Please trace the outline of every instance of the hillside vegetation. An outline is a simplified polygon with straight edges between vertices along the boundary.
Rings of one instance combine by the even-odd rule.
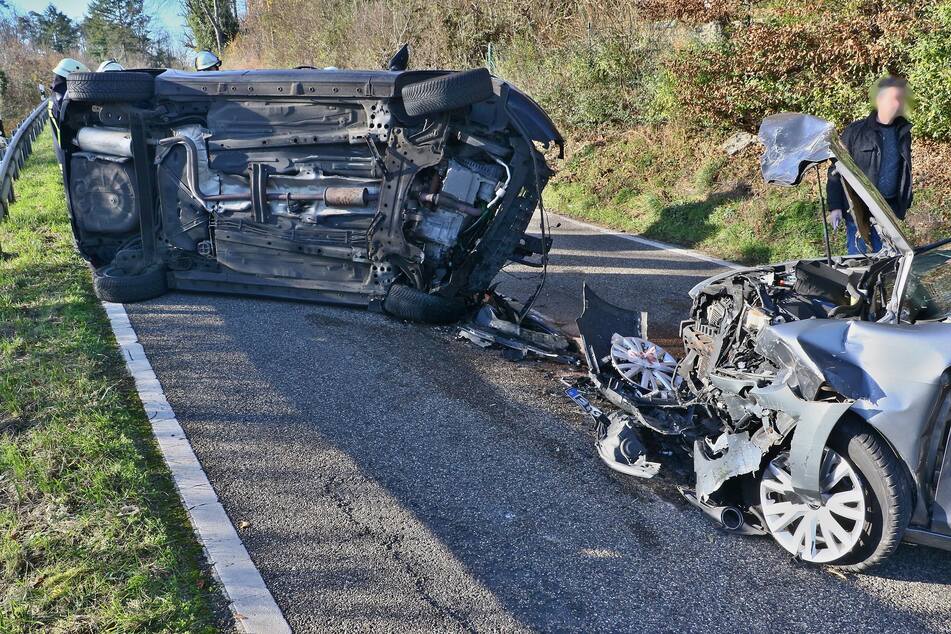
[[[0,115],[7,133],[40,102],[39,88],[42,84],[48,87],[52,80],[52,70],[64,56],[78,59],[94,69],[105,59],[117,57],[125,67],[168,67],[177,64],[169,35],[157,20],[151,18],[143,0],[90,0],[79,4],[85,5],[85,15],[79,20],[74,20],[57,8],[57,4],[69,9],[66,2],[51,2],[41,11],[20,12],[21,3],[0,0]]]
[[[484,66],[526,90],[550,112],[569,139],[568,156],[548,191],[552,207],[591,220],[701,248],[721,256],[754,262],[821,251],[821,228],[814,180],[795,190],[766,188],[758,178],[756,145],[729,157],[720,145],[736,131],[755,132],[763,116],[785,110],[810,112],[842,124],[869,112],[869,85],[887,72],[909,76],[917,98],[912,117],[915,124],[916,205],[909,217],[909,228],[919,243],[951,233],[949,158],[951,137],[951,3],[946,0],[816,0],[805,4],[769,0],[562,0],[477,2],[454,0],[433,3],[422,0],[265,0],[249,3],[239,34],[223,55],[230,67],[295,66],[381,67],[402,42],[411,43],[413,68]]]

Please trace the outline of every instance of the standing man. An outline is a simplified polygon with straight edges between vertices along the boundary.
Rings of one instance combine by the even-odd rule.
[[[881,193],[899,219],[903,219],[912,203],[911,150],[911,123],[904,117],[908,94],[907,80],[888,75],[878,82],[874,90],[874,109],[868,117],[855,121],[846,127],[842,135],[842,142],[858,166]],[[837,228],[844,218],[846,226],[848,254],[853,255],[864,254],[867,250],[865,242],[858,234],[855,222],[847,208],[848,204],[840,177],[833,166],[829,171],[827,191],[833,228]],[[872,226],[871,247],[873,252],[880,250],[882,245],[877,231]]]

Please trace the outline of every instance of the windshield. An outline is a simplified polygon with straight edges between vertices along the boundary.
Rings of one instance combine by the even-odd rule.
[[[951,245],[946,245],[916,255],[913,261],[904,306],[911,321],[938,321],[951,318]]]

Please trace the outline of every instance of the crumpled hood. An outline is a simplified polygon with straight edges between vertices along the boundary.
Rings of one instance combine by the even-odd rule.
[[[858,167],[842,143],[833,124],[815,116],[796,113],[783,113],[765,118],[760,127],[759,138],[765,147],[761,160],[761,171],[766,182],[791,186],[798,185],[807,169],[830,160],[835,161],[837,170],[842,179],[857,222],[861,230],[869,215],[874,218],[883,241],[896,254],[911,254],[913,249],[902,230],[898,220],[881,194]]]

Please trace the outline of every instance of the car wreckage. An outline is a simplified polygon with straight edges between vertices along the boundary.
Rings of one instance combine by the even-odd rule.
[[[874,225],[886,244],[881,252],[865,256],[831,257],[734,270],[702,282],[690,291],[693,311],[680,327],[684,353],[680,360],[645,339],[642,314],[613,306],[585,288],[584,311],[578,322],[591,384],[612,405],[596,408],[576,385],[567,394],[598,421],[597,452],[611,468],[629,475],[652,477],[661,465],[649,460],[640,432],[645,429],[684,442],[692,454],[695,485],[683,495],[728,530],[746,534],[768,534],[800,560],[858,571],[883,560],[903,540],[948,549],[951,543],[951,240],[914,250],[884,199],[857,167],[829,123],[808,115],[784,114],[766,118],[761,127],[763,177],[769,182],[796,186],[808,169],[830,161],[843,181],[859,231],[867,240]]]
[[[525,233],[550,172],[535,143],[548,147],[564,143],[551,121],[532,99],[485,71],[353,71],[304,69],[189,73],[166,70],[71,74],[54,121],[76,246],[93,267],[95,292],[105,301],[132,302],[158,296],[170,288],[255,295],[378,307],[401,318],[453,322],[484,292],[505,262],[546,254],[548,243]],[[605,414],[573,387],[567,393],[598,421],[598,453],[607,464],[621,473],[650,478],[661,466],[649,459],[639,433],[645,429],[689,443],[696,478],[686,497],[732,532],[772,535],[783,548],[806,561],[860,570],[888,556],[901,540],[951,548],[951,247],[943,243],[913,250],[887,204],[856,166],[827,122],[804,115],[778,115],[762,123],[763,173],[767,181],[795,186],[809,168],[831,161],[842,178],[859,231],[867,239],[874,224],[886,247],[875,255],[807,260],[732,271],[694,287],[692,314],[680,325],[685,355],[679,360],[647,340],[642,315],[610,305],[586,288],[579,328],[590,381],[615,410]],[[466,335],[481,346],[525,336],[502,318],[512,310],[504,302],[482,308]],[[521,352],[542,349],[563,358],[562,340],[540,320]]]
[[[56,112],[56,130],[76,247],[94,268],[94,288],[101,299],[119,302],[141,301],[173,289],[224,292],[375,307],[408,320],[453,322],[483,292],[507,260],[528,260],[544,251],[544,242],[525,233],[550,171],[536,144],[564,146],[559,132],[538,105],[519,90],[481,69],[460,72],[387,70],[371,71],[300,69],[188,73],[171,70],[70,73],[65,96]]]

